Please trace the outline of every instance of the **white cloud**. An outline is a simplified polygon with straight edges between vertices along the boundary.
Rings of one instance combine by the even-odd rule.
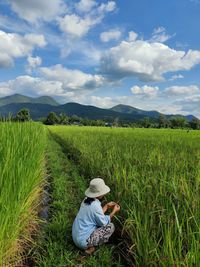
[[[103,3],[99,6],[98,10],[100,14],[103,14],[105,12],[111,12],[115,10],[116,8],[116,3],[113,1],[108,1],[107,3]]]
[[[111,48],[102,56],[101,61],[101,72],[110,76],[111,79],[120,79],[133,76],[137,77],[142,81],[163,81],[164,79],[163,74],[170,72],[174,72],[182,70],[189,70],[196,65],[200,63],[200,51],[193,50],[189,50],[188,52],[183,51],[179,51],[172,49],[166,45],[159,43],[150,43],[146,41],[139,40],[133,42],[123,41],[117,46]]]
[[[25,75],[16,77],[15,79],[4,82],[0,82],[0,96],[13,94],[18,93],[35,96],[48,95],[59,97],[62,97],[62,101],[76,101],[80,100],[82,102],[87,101],[87,96],[103,85],[104,81],[103,77],[96,75],[88,74],[78,70],[73,70],[65,68],[60,65],[56,65],[48,68],[40,68],[41,76],[39,77],[33,77],[29,75]],[[32,58],[31,61],[32,64]]]
[[[24,41],[28,44],[26,45],[35,46],[42,47],[46,46],[46,42],[44,36],[40,34],[35,34],[29,33],[31,34],[26,34],[24,37]]]
[[[104,32],[103,31],[100,35],[100,38],[102,42],[108,42],[112,40],[119,40],[121,36],[121,32],[120,31],[116,29],[117,30],[111,30]]]
[[[166,29],[163,27],[157,27],[159,28],[155,28],[153,32],[152,36],[150,40],[150,42],[158,42],[163,43],[172,38],[175,35],[170,35],[166,33]]]
[[[56,65],[48,68],[46,67],[39,68],[42,74],[45,78],[49,80],[53,80],[62,82],[63,86],[63,89],[64,87],[66,91],[80,90],[84,90],[89,91],[94,90],[102,86],[104,81],[104,78],[100,75],[94,75],[85,73],[79,70],[73,70],[62,67],[62,65]]]
[[[62,83],[58,81],[48,81],[41,78],[36,78],[26,75],[24,76],[20,76],[13,80],[10,80],[6,82],[1,82],[0,85],[0,95],[8,95],[16,93],[20,93],[22,94],[35,96],[44,95],[58,95],[63,93]]]
[[[95,0],[80,0],[82,1],[78,2],[75,6],[78,11],[83,12],[87,12],[91,11],[91,9],[95,7],[97,4]]]
[[[80,1],[79,3],[75,5],[76,8],[81,6],[82,9],[86,8],[86,5],[89,10],[84,16],[79,15],[75,13],[67,14],[63,17],[58,18],[58,23],[60,28],[63,32],[71,37],[75,37],[80,38],[86,35],[93,27],[101,22],[107,13],[111,12],[115,10],[116,6],[115,2],[111,1],[97,5],[90,5],[89,1]]]
[[[173,75],[169,80],[169,81],[173,81],[178,79],[182,79],[185,77],[183,75],[179,74],[175,75]]]
[[[15,57],[16,58],[23,57],[30,55],[31,55],[32,51],[37,47],[43,47],[47,44],[43,35],[31,34],[27,34],[23,36],[18,34],[12,33],[7,33],[3,31],[0,30],[0,41],[1,39],[0,46],[0,67],[9,67],[13,66]]]
[[[48,21],[50,21],[54,19],[66,9],[65,5],[63,0],[50,0],[52,1],[46,0],[7,0],[10,4],[13,11],[17,13],[19,17],[27,21],[32,23],[36,23],[41,20]]]
[[[60,29],[64,32],[72,36],[77,37],[82,37],[87,34],[90,29],[99,22],[97,21],[99,20],[94,20],[89,17],[83,18],[75,14],[70,14],[72,15],[67,15],[59,20],[60,22]]]
[[[27,61],[28,61],[28,65],[26,66],[26,70],[29,74],[36,68],[42,64],[42,60],[41,58],[37,56],[37,57],[28,56]]]
[[[156,85],[156,87],[145,85],[141,87],[137,86],[133,86],[131,89],[131,91],[134,95],[144,97],[153,98],[157,96],[159,92],[159,89]]]
[[[130,31],[129,34],[128,41],[133,42],[134,40],[135,42],[138,36],[138,34],[133,31]]]
[[[190,85],[188,86],[172,86],[165,89],[164,92],[165,95],[168,95],[168,97],[178,96],[185,95],[193,95],[197,93],[200,93],[200,90],[198,86],[194,85]]]
[[[108,108],[113,106],[113,102],[114,104],[113,98],[109,97],[104,96],[106,97],[93,96],[90,96],[87,101],[89,102],[87,103],[98,107],[104,108]]]
[[[174,86],[168,87],[162,90],[157,86],[147,86],[149,85],[139,86],[135,85],[130,89],[133,95],[138,97],[142,99],[147,98],[154,98],[165,99],[166,101],[166,97],[169,99],[173,100],[184,96],[190,95],[194,95],[200,93],[200,89],[199,87],[195,85],[183,86]]]

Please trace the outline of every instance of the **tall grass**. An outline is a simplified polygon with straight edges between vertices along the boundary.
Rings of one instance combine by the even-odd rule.
[[[44,155],[45,143],[45,128],[41,125],[34,123],[8,123],[0,123],[0,138],[1,142],[0,149],[0,266],[8,266],[10,261],[12,266],[15,266],[19,259],[18,257],[22,249],[30,237],[30,232],[34,226],[36,221],[36,208],[38,204],[38,199],[41,189],[41,185],[43,178]]]
[[[130,255],[134,258],[133,263],[137,266],[200,266],[200,132],[196,131],[172,130],[134,129],[113,129],[85,127],[50,127],[51,130],[62,138],[63,144],[69,147],[77,162],[80,168],[88,177],[103,176],[107,181],[111,188],[113,200],[119,201],[121,208],[121,219],[123,230],[128,239],[123,241],[128,243]]]

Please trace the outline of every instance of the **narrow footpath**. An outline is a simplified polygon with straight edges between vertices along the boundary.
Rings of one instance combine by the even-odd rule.
[[[84,178],[79,173],[74,163],[67,158],[67,152],[64,147],[59,144],[53,136],[54,135],[49,134],[48,147],[47,151],[48,165],[50,176],[50,195],[51,199],[50,203],[48,219],[46,223],[42,227],[42,229],[37,247],[33,253],[34,263],[35,267],[69,267],[73,266],[90,267],[107,267],[114,266],[118,267],[123,266],[120,262],[120,256],[116,253],[114,245],[108,244],[99,248],[95,253],[95,255],[83,259],[81,256],[81,252],[74,246],[71,235],[71,230],[72,224],[84,195],[85,188],[87,187],[87,183]]]

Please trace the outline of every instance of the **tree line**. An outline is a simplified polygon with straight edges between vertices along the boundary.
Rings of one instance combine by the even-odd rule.
[[[129,122],[131,123],[120,121],[119,117],[109,121],[103,120],[94,120],[86,118],[78,117],[77,115],[67,116],[64,112],[58,115],[54,112],[50,112],[45,118],[41,118],[40,121],[46,125],[63,125],[98,126],[122,127],[132,127],[155,128],[168,128],[177,129],[175,128],[200,130],[200,120],[194,117],[191,121],[187,121],[185,117],[179,116],[181,117],[174,117],[168,118],[162,114],[157,119],[153,119],[145,116],[142,120],[135,122]],[[21,109],[15,116],[11,114],[7,116],[0,116],[0,121],[7,121],[24,122],[32,120],[29,109]]]

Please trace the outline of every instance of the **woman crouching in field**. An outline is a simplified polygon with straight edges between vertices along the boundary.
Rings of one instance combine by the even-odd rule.
[[[95,251],[95,247],[103,244],[107,242],[113,233],[115,229],[114,225],[111,221],[112,217],[120,210],[120,206],[114,202],[108,202],[105,206],[101,207],[101,201],[103,198],[103,196],[110,192],[110,188],[105,184],[103,179],[99,178],[96,178],[92,180],[91,179],[89,187],[85,192],[86,197],[81,204],[79,211],[74,221],[72,229],[72,234],[73,240],[77,247],[84,249],[86,253],[90,255]],[[109,208],[113,209],[110,215],[104,215]]]

